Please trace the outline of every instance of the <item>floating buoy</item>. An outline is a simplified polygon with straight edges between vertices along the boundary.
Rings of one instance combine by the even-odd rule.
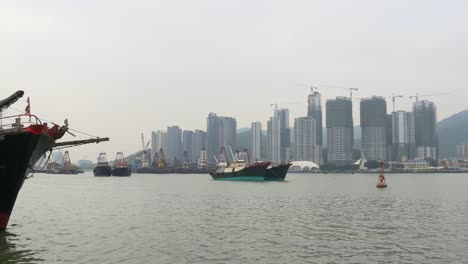
[[[381,161],[380,166],[381,168],[376,187],[379,188],[386,188],[387,186],[387,185],[384,175],[384,163],[382,162]]]

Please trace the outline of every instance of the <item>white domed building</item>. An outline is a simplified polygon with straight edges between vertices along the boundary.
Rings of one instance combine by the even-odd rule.
[[[290,171],[295,172],[305,172],[314,171],[319,169],[319,166],[313,162],[311,161],[293,161],[292,164],[291,168],[290,166]]]

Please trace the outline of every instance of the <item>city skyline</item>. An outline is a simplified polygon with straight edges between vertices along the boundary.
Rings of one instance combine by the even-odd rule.
[[[109,136],[111,142],[72,149],[74,158],[96,159],[99,152],[115,153],[120,150],[128,154],[139,148],[141,132],[149,139],[149,132],[175,124],[190,130],[205,129],[205,116],[211,112],[236,117],[239,128],[249,127],[252,121],[261,121],[266,128],[265,117],[272,115],[270,104],[298,102],[302,104],[288,105],[291,120],[305,115],[307,94],[311,91],[302,85],[318,85],[323,100],[348,95],[347,90],[326,88],[326,86],[357,87],[356,97],[380,96],[450,93],[446,96],[426,98],[438,105],[438,121],[468,108],[465,100],[468,81],[465,77],[468,67],[466,43],[468,39],[467,1],[442,2],[438,1],[388,1],[377,4],[373,1],[290,1],[286,4],[278,1],[261,2],[239,1],[225,3],[206,1],[196,4],[190,1],[160,2],[139,0],[137,5],[118,1],[95,1],[61,2],[46,0],[39,2],[2,1],[0,5],[0,39],[2,44],[0,69],[4,76],[0,82],[3,97],[21,89],[31,98],[31,112],[59,124],[67,117],[72,128],[102,137]],[[411,111],[412,100],[406,97],[397,101],[397,110]],[[24,110],[25,98],[13,107]],[[354,123],[360,122],[354,106]]]

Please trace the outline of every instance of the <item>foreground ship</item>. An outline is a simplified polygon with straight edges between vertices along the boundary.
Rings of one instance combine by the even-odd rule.
[[[218,180],[243,181],[264,181],[267,168],[270,162],[260,162],[248,164],[243,160],[234,160],[230,165],[226,166],[219,166],[215,171],[210,173],[213,179]]]
[[[112,176],[125,177],[131,176],[131,170],[128,165],[128,164],[125,160],[124,156],[122,152],[118,152],[116,155],[116,157],[114,163],[114,167],[112,171]]]
[[[289,169],[292,165],[292,163],[285,163],[287,164],[282,164],[275,166],[269,167],[266,172],[265,180],[268,181],[284,181],[287,173]]]
[[[112,174],[112,169],[109,165],[108,161],[107,160],[106,153],[100,153],[98,159],[98,161],[97,166],[93,169],[94,176],[111,176]]]
[[[50,128],[47,123],[42,123],[36,116],[29,114],[29,103],[25,114],[0,117],[0,218],[0,230],[4,230],[8,223],[16,200],[19,192],[29,171],[36,163],[47,151],[51,151],[55,147],[63,147],[91,143],[97,143],[103,141],[108,141],[108,138],[73,141],[57,143],[56,140],[60,139],[67,132],[68,128],[67,122],[62,126],[54,125]],[[18,91],[6,99],[0,101],[0,112],[14,103],[25,94],[23,91]],[[22,123],[22,118],[30,120]]]

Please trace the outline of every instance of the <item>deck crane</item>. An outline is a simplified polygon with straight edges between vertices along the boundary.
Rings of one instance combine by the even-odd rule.
[[[420,97],[428,97],[433,96],[448,95],[448,93],[440,93],[436,94],[430,94],[420,95],[418,94],[411,96],[408,97],[411,99],[415,98],[415,101],[418,101]]]

